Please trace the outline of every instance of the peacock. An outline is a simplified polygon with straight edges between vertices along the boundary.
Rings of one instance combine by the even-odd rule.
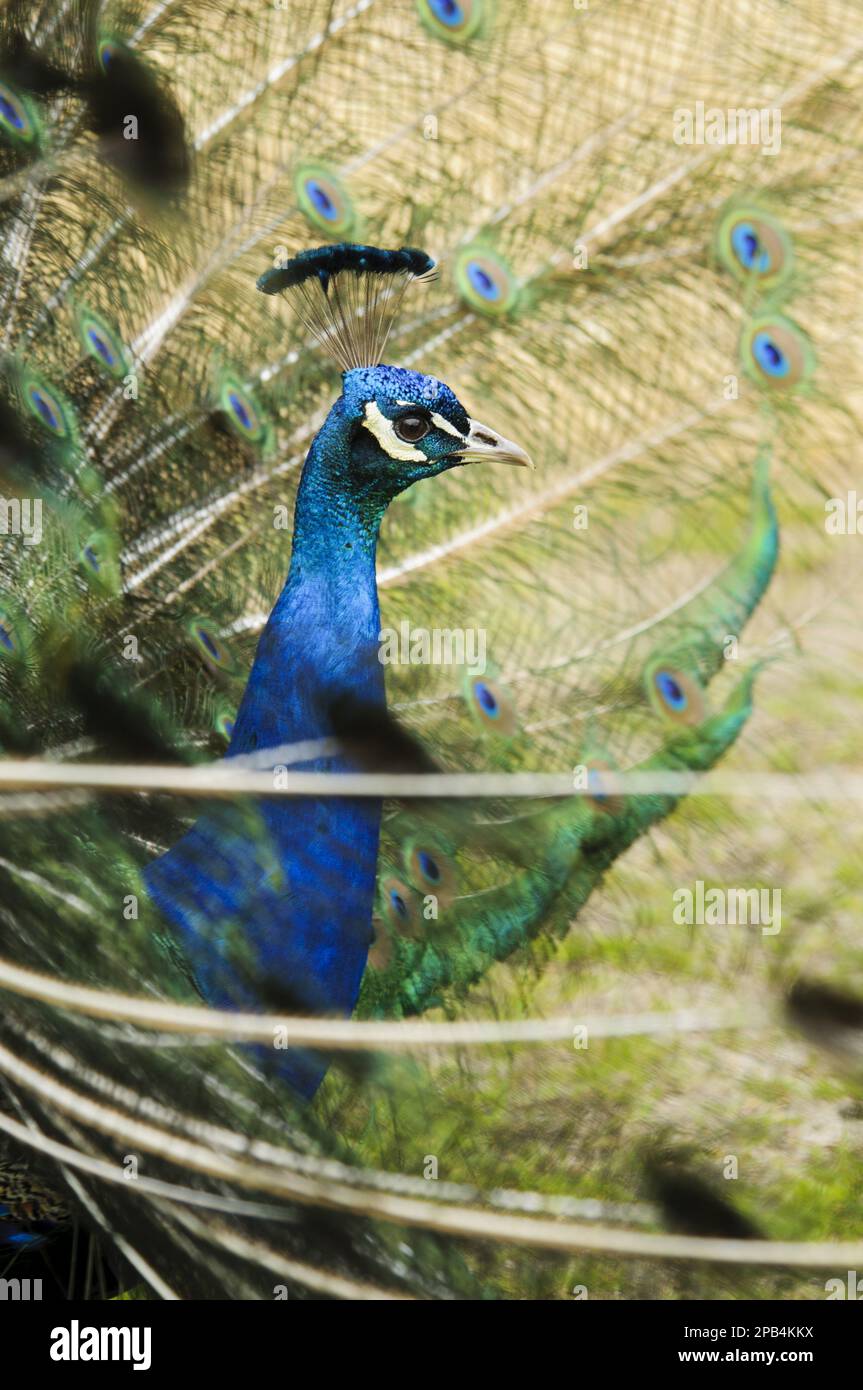
[[[858,436],[860,47],[852,0],[734,0],[729,4],[476,0],[220,1],[203,9],[187,0],[7,0],[0,10],[0,564],[0,1276],[42,1277],[51,1298],[282,1299],[807,1296],[863,1256],[859,1194],[861,962],[857,940],[860,661],[852,604],[861,569],[852,458]]]

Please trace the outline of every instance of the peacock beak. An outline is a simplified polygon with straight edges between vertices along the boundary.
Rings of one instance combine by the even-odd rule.
[[[527,452],[518,445],[485,425],[470,418],[469,423],[470,427],[465,448],[457,450],[464,463],[481,462],[495,460],[499,462],[534,469],[535,465]]]

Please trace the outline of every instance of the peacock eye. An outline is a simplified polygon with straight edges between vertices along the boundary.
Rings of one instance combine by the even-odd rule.
[[[431,427],[431,419],[425,412],[415,411],[404,414],[396,419],[393,426],[396,436],[404,442],[414,443],[422,439],[429,431]]]

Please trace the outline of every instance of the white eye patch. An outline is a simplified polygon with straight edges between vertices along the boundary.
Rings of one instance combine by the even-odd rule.
[[[431,419],[435,427],[459,439],[465,438],[460,431],[441,415],[433,412],[431,415]],[[400,400],[395,403],[399,406],[414,406],[413,402]]]
[[[432,413],[432,423],[439,429],[459,439],[463,438],[461,432],[441,415],[437,413]]]
[[[423,452],[407,442],[400,440],[395,433],[393,423],[381,411],[376,402],[370,401],[365,404],[365,415],[364,424],[374,436],[384,451],[392,458],[404,461],[418,461],[427,462],[427,457]]]

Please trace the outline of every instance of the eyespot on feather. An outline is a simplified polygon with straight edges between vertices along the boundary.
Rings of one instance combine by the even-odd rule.
[[[104,32],[98,39],[95,63],[87,77],[79,82],[79,91],[84,98],[88,124],[98,139],[101,156],[136,191],[148,200],[170,198],[186,192],[191,174],[191,155],[182,114],[162,74],[149,67],[135,47]],[[127,124],[134,116],[136,133],[130,138]]]
[[[476,675],[466,671],[463,686],[463,694],[469,709],[475,720],[486,730],[504,737],[511,737],[517,732],[519,725],[518,715],[511,695],[501,684],[495,674]]]
[[[234,433],[248,442],[256,444],[263,441],[268,431],[266,419],[252,392],[242,384],[235,375],[227,373],[221,377],[218,386],[218,398],[220,407]]]
[[[74,409],[63,394],[37,374],[25,369],[20,376],[19,393],[25,407],[38,421],[48,431],[57,439],[71,442],[76,435],[76,419]]]
[[[4,611],[0,609],[0,655],[11,654],[17,654],[19,648],[14,628]]]
[[[514,308],[518,300],[519,288],[514,272],[503,258],[486,247],[469,246],[462,249],[456,259],[454,276],[461,296],[470,307],[483,314],[493,317],[504,316]]]
[[[229,671],[233,669],[234,662],[230,649],[214,631],[211,624],[201,618],[193,618],[185,626],[193,647],[208,667],[214,670]]]
[[[775,314],[754,319],[747,325],[742,336],[740,348],[742,362],[747,373],[760,385],[771,392],[782,393],[790,392],[809,378],[815,369],[816,361],[814,350],[806,334],[788,318]]]
[[[105,318],[89,308],[82,306],[75,312],[75,324],[79,339],[84,349],[97,363],[103,371],[113,378],[118,379],[125,375],[129,367],[128,353],[116,329],[111,326]]]
[[[294,189],[301,208],[309,221],[316,227],[334,236],[345,236],[355,223],[355,213],[349,193],[337,175],[321,164],[301,164],[294,173]]]
[[[403,862],[409,882],[422,896],[435,895],[441,908],[448,906],[457,894],[457,873],[452,854],[441,845],[433,841],[418,838],[405,843],[403,850]]]
[[[402,935],[416,938],[421,932],[421,922],[419,904],[416,894],[412,888],[400,878],[390,875],[383,880],[380,887],[380,896],[384,920]]]
[[[660,660],[650,664],[645,674],[646,691],[651,705],[655,712],[668,721],[687,726],[697,726],[703,722],[706,711],[704,693],[700,684],[691,674],[671,664]]]
[[[794,256],[792,239],[778,218],[758,208],[737,207],[724,215],[719,224],[716,237],[716,249],[723,264],[741,282],[755,281],[763,288],[774,288],[787,279],[793,267]]]
[[[491,0],[417,0],[417,11],[425,27],[437,37],[454,44],[465,44],[476,34],[491,8]]]
[[[29,643],[29,628],[15,606],[4,599],[0,605],[0,661],[17,661],[25,657]]]
[[[14,145],[25,147],[37,147],[41,140],[41,131],[36,106],[30,97],[18,91],[5,80],[0,80],[0,132]]]
[[[216,711],[213,722],[213,726],[216,732],[223,738],[226,743],[229,743],[233,735],[235,724],[235,712],[232,708],[223,707]]]
[[[110,70],[111,66],[117,55],[117,47],[110,39],[102,38],[98,45],[98,59],[103,72],[106,73]]]
[[[80,563],[89,583],[103,593],[113,595],[119,594],[121,586],[120,568],[117,556],[116,540],[109,532],[99,531],[89,536],[80,552]]]

